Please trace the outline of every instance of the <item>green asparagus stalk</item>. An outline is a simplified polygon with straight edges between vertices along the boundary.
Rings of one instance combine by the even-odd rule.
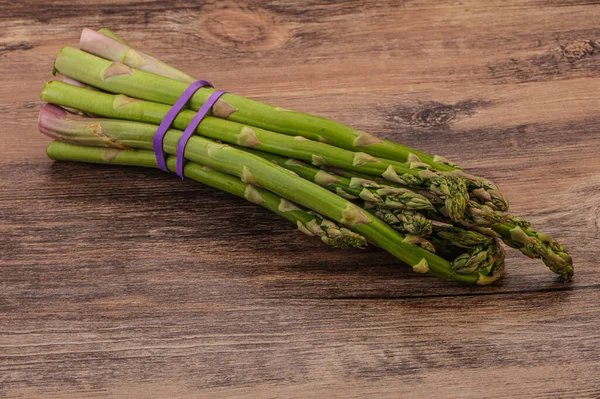
[[[252,149],[240,147],[246,151],[255,154],[291,171],[308,180],[325,187],[343,197],[352,200],[360,198],[366,201],[373,202],[385,208],[398,209],[406,209],[416,211],[435,210],[430,201],[422,195],[418,194],[411,190],[403,187],[394,187],[377,183],[372,180],[364,178],[349,178],[338,176],[293,158],[289,158]]]
[[[397,155],[387,159],[408,163],[417,170],[432,166],[426,160],[430,159],[439,171],[453,171],[459,174],[468,175],[445,164],[433,162],[434,158],[419,151],[399,150],[409,148],[399,144],[379,139],[365,132],[360,132],[336,122],[306,114],[293,112],[230,94],[226,94],[218,100],[212,110],[214,116],[246,124],[255,127],[324,142],[361,153],[359,163],[380,153],[373,149],[382,148],[395,148],[399,151],[383,152]],[[131,68],[119,62],[111,62],[106,60],[70,47],[64,47],[56,58],[54,69],[62,74],[114,93],[119,93],[154,102],[174,104],[187,87],[188,83]],[[508,210],[508,203],[494,184],[482,178],[475,178],[469,183],[477,187],[472,190],[474,197],[482,199],[485,203],[502,211]],[[196,111],[215,90],[204,88],[197,91],[191,99],[189,106]],[[451,213],[465,209],[463,203],[459,208],[459,200],[449,208]],[[97,45],[93,47],[100,53],[105,54],[105,46]],[[87,45],[81,47],[89,51],[93,51]],[[391,177],[395,180],[396,176],[382,175],[386,178]],[[357,144],[342,145],[344,142]],[[119,47],[123,44],[114,41]],[[112,40],[100,34],[106,40]],[[426,169],[428,174],[434,173]],[[436,160],[443,159],[437,156]]]
[[[541,258],[545,265],[552,271],[560,276],[562,280],[567,281],[572,278],[574,271],[572,258],[566,251],[564,247],[548,234],[539,232],[534,229],[528,221],[518,217],[510,216],[508,221],[504,223],[496,225],[491,228],[502,240],[506,244],[521,251],[526,256],[533,258]]]
[[[239,177],[246,183],[264,188],[284,198],[316,212],[333,221],[341,224],[410,265],[415,272],[429,273],[441,279],[480,284],[488,284],[500,278],[503,269],[497,265],[469,274],[460,274],[453,270],[450,262],[417,246],[403,241],[405,237],[382,221],[347,200],[264,159],[244,151],[194,135],[189,141],[185,153],[186,159],[199,163],[213,169]],[[133,148],[151,150],[156,126],[144,123],[129,121],[89,118],[78,115],[71,115],[57,107],[48,104],[41,110],[39,123],[41,132],[61,141],[82,145],[108,147],[104,154],[105,159],[115,156],[123,149]],[[171,128],[165,136],[164,149],[167,154],[175,154],[177,145],[181,137],[181,132]],[[253,201],[261,201],[257,197]]]
[[[484,236],[490,239],[497,237],[507,245],[518,250],[528,257],[533,258],[540,258],[551,271],[559,275],[563,281],[569,281],[574,273],[573,261],[566,251],[564,247],[548,234],[535,231],[530,223],[522,218],[508,215],[504,221],[494,224],[488,228],[467,223],[463,219],[460,223],[475,231],[466,230],[455,227],[451,235],[449,232],[437,233],[443,240],[452,241],[455,236],[460,231],[459,237],[463,240],[473,240],[478,243]],[[444,222],[450,222],[449,219],[440,218],[435,214],[427,213],[427,217]],[[438,247],[441,243],[433,240],[434,246]]]
[[[238,178],[203,166],[192,162],[187,162],[184,167],[184,176],[204,184],[246,199],[259,205],[286,219],[298,227],[300,231],[310,236],[318,236],[324,242],[332,247],[345,249],[354,248],[366,249],[367,243],[365,238],[320,216],[302,209],[292,202],[280,197],[265,189],[247,184]],[[79,146],[58,141],[54,141],[48,146],[47,153],[51,159],[56,160],[134,166],[157,167],[154,152],[145,150],[124,150],[114,151],[108,148]],[[169,156],[167,160],[167,165],[174,170],[176,161],[175,157]]]
[[[532,258],[540,258],[551,271],[559,275],[562,280],[568,281],[572,278],[574,271],[572,258],[568,254],[563,246],[552,237],[545,233],[540,233],[533,229],[530,223],[523,219],[518,217],[507,215],[500,220],[492,218],[486,220],[486,223],[478,223],[477,216],[469,215],[469,211],[474,208],[467,207],[467,217],[459,223],[467,229],[472,229],[483,233],[492,237],[498,237],[508,246],[518,249],[526,256]],[[438,213],[427,212],[426,216],[431,219],[448,223],[452,223],[449,218],[440,218]],[[489,223],[488,227],[485,227],[488,221]]]
[[[108,54],[111,58],[115,58],[126,65],[130,65],[138,69],[174,79],[179,81],[191,83],[196,80],[190,76],[149,55],[137,51],[122,41],[110,37],[116,35],[106,29],[101,33],[85,28],[82,32],[80,39],[80,47],[86,51],[93,54],[100,52]]]
[[[338,148],[327,144],[305,139],[299,140],[293,137],[213,117],[206,117],[195,131],[200,135],[228,143],[256,149],[310,162],[314,165],[331,165],[368,174],[383,176],[394,181],[412,185],[419,185],[444,198],[444,203],[450,217],[454,220],[459,220],[463,217],[469,197],[464,179],[456,176],[449,172],[434,172],[428,169],[421,169],[399,162],[375,158],[367,154],[354,152]],[[45,101],[106,117],[124,119],[159,124],[170,109],[168,105],[133,99],[123,95],[114,95],[92,91],[68,85],[52,80],[44,86],[41,97]],[[195,115],[194,111],[182,110],[173,123],[174,128],[185,129]]]

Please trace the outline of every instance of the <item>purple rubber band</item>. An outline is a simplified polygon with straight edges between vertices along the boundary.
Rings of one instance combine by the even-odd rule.
[[[169,172],[165,160],[165,156],[163,148],[163,143],[166,133],[177,116],[197,90],[203,87],[208,86],[212,88],[213,86],[210,82],[203,80],[192,82],[168,112],[156,131],[153,141],[153,145],[157,163],[159,168],[164,171]]]
[[[184,179],[184,175],[183,171],[185,150],[187,143],[194,133],[198,126],[216,102],[225,92],[223,91],[215,91],[206,101],[184,131],[178,144],[176,162],[176,174],[182,179]]]

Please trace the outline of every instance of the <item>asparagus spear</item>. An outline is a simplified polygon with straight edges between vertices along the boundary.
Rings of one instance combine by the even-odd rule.
[[[377,156],[381,153],[387,154],[389,160],[407,162],[418,168],[435,166],[439,171],[453,171],[464,176],[471,176],[442,162],[448,162],[440,156],[433,157],[400,144],[379,139],[365,132],[361,132],[327,119],[286,110],[230,94],[226,94],[218,100],[213,108],[213,116],[289,135],[296,135],[312,140],[330,143],[338,147],[360,152],[362,160],[366,155]],[[131,68],[119,62],[111,62],[67,46],[62,49],[55,62],[54,69],[62,74],[114,93],[119,93],[154,102],[174,104],[189,84],[181,81]],[[492,182],[476,177],[469,183],[474,186],[473,193],[476,198],[482,198],[485,203],[502,211],[508,210],[508,202]],[[105,54],[110,58],[123,59],[112,54],[114,52],[121,54],[129,50],[122,49],[123,45],[113,40],[114,49],[104,41],[111,41],[109,37],[99,34],[103,44],[94,44],[94,39],[87,38],[81,46],[87,51]],[[195,93],[188,105],[197,111],[215,90],[203,87]],[[450,212],[455,212],[454,207],[449,207]],[[457,207],[457,212],[465,208]],[[396,149],[390,152],[384,149]],[[444,160],[439,163],[433,160]]]
[[[503,242],[508,245],[519,250],[525,255],[531,258],[541,258],[545,265],[552,271],[560,276],[562,280],[567,281],[572,278],[574,271],[572,258],[568,254],[563,246],[552,237],[545,233],[538,232],[532,227],[530,223],[523,219],[515,216],[510,216],[508,221],[504,223],[492,226],[492,230],[499,235]]]
[[[237,176],[246,183],[262,187],[284,198],[314,211],[350,229],[413,267],[414,272],[429,273],[441,279],[480,284],[488,284],[500,278],[503,269],[497,265],[469,274],[462,275],[454,271],[450,262],[417,246],[403,241],[405,237],[383,222],[349,201],[274,164],[255,155],[195,135],[189,140],[185,153],[186,159],[202,164],[212,169]],[[57,106],[47,105],[41,110],[39,123],[41,132],[58,140],[83,145],[108,147],[103,156],[107,159],[116,155],[123,149],[133,148],[152,150],[152,141],[156,127],[150,124],[128,121],[89,118],[78,115],[71,115]],[[167,154],[174,154],[182,132],[172,129],[167,132],[164,142],[164,149]]]
[[[257,149],[311,162],[315,165],[330,165],[379,176],[407,184],[424,187],[443,198],[449,216],[454,220],[459,220],[463,217],[469,197],[464,179],[449,172],[435,172],[399,162],[376,158],[364,153],[358,153],[338,148],[327,144],[305,139],[299,140],[292,137],[218,118],[206,117],[195,131],[201,135],[229,143]],[[121,95],[114,95],[92,91],[68,85],[55,81],[48,82],[42,91],[41,98],[49,102],[77,109],[106,117],[133,120],[159,124],[171,108],[167,105],[134,99]],[[195,115],[194,111],[183,110],[172,123],[175,128],[185,129]]]
[[[491,239],[497,237],[502,240],[505,244],[520,251],[526,256],[532,258],[540,258],[549,269],[556,274],[558,274],[563,281],[569,281],[572,277],[574,273],[573,263],[572,259],[563,246],[552,237],[545,233],[541,233],[534,230],[530,223],[522,218],[508,215],[504,221],[494,224],[489,227],[483,227],[461,221],[468,228],[476,230],[477,231],[471,231],[455,228],[454,234],[459,231],[462,233],[458,236],[462,239],[471,240],[477,237],[476,240],[481,240],[481,236],[480,232]],[[447,219],[440,218],[435,214],[431,213],[427,213],[427,217],[444,222],[451,222]],[[443,239],[451,241],[454,236],[447,233],[440,233]],[[441,243],[433,240],[435,246],[438,247]]]
[[[193,162],[187,162],[184,167],[185,176],[196,181],[246,199],[263,207],[293,223],[302,232],[311,236],[318,236],[325,243],[336,248],[366,248],[367,242],[365,238],[318,215],[302,209],[292,202],[280,197],[265,189],[247,184],[238,178],[221,172],[216,171]],[[50,158],[56,160],[149,167],[157,168],[155,157],[153,151],[137,150],[123,150],[115,152],[107,148],[79,146],[57,141],[53,141],[47,149],[47,153]],[[175,168],[176,158],[171,156],[167,158],[167,165],[171,168]]]
[[[88,52],[93,54],[99,52],[107,53],[111,58],[115,58],[127,65],[131,65],[138,69],[181,81],[190,83],[196,80],[183,72],[149,55],[137,51],[126,44],[121,40],[114,38],[115,34],[106,29],[101,33],[85,28],[84,27],[80,39],[80,44],[81,48]]]
[[[430,201],[422,195],[404,187],[394,187],[377,183],[367,178],[349,178],[338,176],[293,158],[289,158],[257,150],[239,147],[246,151],[255,154],[291,171],[308,180],[325,187],[343,197],[352,200],[360,198],[366,201],[377,203],[382,207],[396,209],[423,210],[435,210]]]

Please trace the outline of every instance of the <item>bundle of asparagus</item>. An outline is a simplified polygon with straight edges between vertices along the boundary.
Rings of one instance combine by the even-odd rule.
[[[266,208],[292,222],[305,234],[320,237],[322,241],[336,248],[365,248],[368,243],[382,248],[420,273],[428,273],[442,279],[487,285],[499,279],[504,271],[504,253],[500,240],[531,258],[539,258],[565,281],[573,275],[572,259],[550,235],[536,232],[529,223],[508,213],[508,201],[491,181],[468,173],[443,157],[430,155],[323,118],[279,108],[227,93],[221,96],[211,108],[211,115],[203,119],[183,149],[180,145],[182,133],[215,90],[206,86],[197,90],[166,132],[162,144],[169,170],[175,170],[177,149],[186,159],[182,172],[186,177],[244,198]],[[40,97],[48,103],[42,109],[39,120],[39,131],[55,139],[46,150],[49,157],[58,160],[153,167],[158,166],[153,144],[157,128],[183,93],[196,79],[132,47],[109,30],[93,31],[86,28],[81,35],[80,50],[65,46],[56,58],[54,70],[66,78],[47,82]]]

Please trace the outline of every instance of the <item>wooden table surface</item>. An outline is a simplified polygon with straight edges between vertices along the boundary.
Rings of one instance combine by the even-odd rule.
[[[600,275],[598,268],[600,189],[600,7],[596,1],[431,0],[379,1],[272,0],[268,1],[2,1],[0,17],[0,177],[0,398],[163,397],[476,398],[600,398]],[[82,27],[110,27],[133,44],[225,90],[288,108],[322,115],[453,160],[496,181],[512,201],[512,210],[558,238],[571,250],[577,268],[574,281],[564,286],[541,263],[509,251],[505,280],[493,286],[475,287],[447,283],[414,273],[383,251],[348,252],[332,250],[261,208],[216,190],[154,170],[51,162],[44,154],[49,140],[36,131],[40,88],[50,79],[53,59],[63,44],[76,45]]]

